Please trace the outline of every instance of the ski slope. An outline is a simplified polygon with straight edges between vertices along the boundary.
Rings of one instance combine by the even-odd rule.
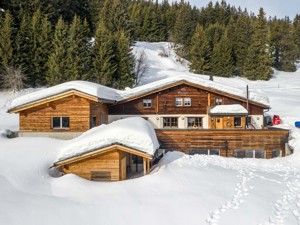
[[[295,225],[300,224],[300,129],[293,127],[294,122],[300,119],[300,72],[290,73],[275,71],[274,78],[269,81],[250,81],[240,78],[220,78],[214,77],[214,81],[242,89],[249,85],[251,90],[269,97],[271,107],[270,114],[279,114],[284,122],[283,127],[291,129],[291,137],[290,144],[294,149],[295,153],[288,157],[268,160],[264,159],[240,159],[198,155],[191,156],[178,152],[167,153],[150,175],[135,179],[118,182],[93,182],[82,179],[74,175],[68,175],[58,178],[50,177],[48,169],[57,158],[66,141],[47,138],[23,138],[7,139],[5,135],[6,129],[18,130],[18,115],[5,113],[9,103],[15,96],[23,94],[4,92],[0,94],[0,224],[11,225],[51,225],[55,224],[66,225],[98,224],[113,225],[129,224],[186,225]],[[136,53],[144,51],[147,56],[148,71],[142,78],[140,85],[168,77],[184,75],[207,77],[203,75],[194,75],[189,73],[186,60],[182,64],[176,60],[176,55],[171,49],[169,58],[163,58],[158,55],[162,47],[167,47],[169,43],[150,43],[138,42],[132,51]]]

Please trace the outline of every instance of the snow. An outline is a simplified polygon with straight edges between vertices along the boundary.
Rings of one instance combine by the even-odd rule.
[[[10,109],[24,105],[39,100],[69,91],[74,90],[96,97],[101,98],[99,99],[114,101],[119,98],[116,90],[105,86],[90,82],[86,81],[71,81],[69,82],[63,83],[55,86],[29,93],[25,95],[20,96],[12,100],[10,104],[9,109]]]
[[[154,129],[150,123],[144,119],[140,117],[132,117],[130,118],[122,119],[114,122],[107,125],[104,124],[98,127],[92,129],[85,132],[79,137],[69,141],[66,144],[61,150],[58,156],[58,160],[61,161],[79,155],[106,147],[114,144],[118,144],[153,155],[159,147],[159,145]]]
[[[18,115],[7,114],[8,102],[19,94],[0,91],[0,151],[0,224],[15,225],[30,225],[34,224],[47,225],[58,224],[62,225],[103,224],[115,225],[124,224],[138,225],[142,223],[146,225],[151,224],[194,225],[202,224],[211,225],[215,224],[222,225],[295,225],[300,223],[300,129],[294,127],[294,121],[300,121],[300,106],[299,102],[300,92],[300,71],[293,73],[287,73],[275,71],[275,76],[269,81],[250,81],[240,78],[222,78],[214,77],[214,82],[222,83],[243,90],[247,84],[250,90],[269,97],[272,108],[268,113],[280,115],[284,124],[279,126],[292,130],[289,143],[294,149],[294,154],[287,157],[268,160],[264,159],[239,159],[198,155],[191,156],[178,152],[168,152],[149,175],[140,178],[118,182],[91,182],[80,178],[74,175],[68,175],[58,178],[49,177],[49,168],[57,159],[61,149],[70,142],[66,141],[46,138],[21,138],[9,139],[4,136],[4,129],[15,129],[18,125]],[[170,77],[180,76],[184,71],[188,76],[188,69],[173,58],[174,53],[168,58],[161,59],[158,55],[160,47],[168,44],[162,43],[137,43],[145,49],[149,49],[148,61],[149,69],[142,80],[142,84]],[[200,75],[204,79],[208,80],[208,76]]]
[[[237,104],[233,104],[231,105],[220,105],[213,107],[215,108],[210,109],[210,113],[213,114],[248,114],[248,111],[241,105]]]

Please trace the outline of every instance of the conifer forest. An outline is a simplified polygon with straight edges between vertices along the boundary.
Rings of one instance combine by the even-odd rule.
[[[281,18],[271,17],[267,18],[262,7],[259,12],[251,13],[245,9],[233,7],[224,1],[215,4],[211,3],[202,8],[197,8],[184,1],[172,2],[164,1],[127,0],[0,0],[0,88],[8,88],[10,82],[20,79],[25,87],[52,86],[66,81],[77,80],[85,80],[120,89],[134,86],[137,82],[135,67],[136,60],[131,50],[136,41],[156,42],[165,41],[172,42],[177,54],[190,61],[190,70],[195,73],[226,77],[239,76],[254,80],[267,80],[271,78],[273,72],[272,68],[282,71],[296,71],[295,63],[300,57],[300,14],[293,18]]]

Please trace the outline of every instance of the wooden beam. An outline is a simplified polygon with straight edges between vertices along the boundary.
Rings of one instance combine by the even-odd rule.
[[[159,96],[158,98],[159,95],[157,93],[156,100],[156,113],[158,113],[158,111],[159,99],[158,100]]]
[[[143,160],[143,174],[146,175],[147,173],[146,163],[146,159],[144,157]]]
[[[147,174],[151,173],[150,172],[150,161],[151,160],[147,159]]]
[[[208,105],[210,108],[211,104],[211,95],[212,94],[208,93]]]

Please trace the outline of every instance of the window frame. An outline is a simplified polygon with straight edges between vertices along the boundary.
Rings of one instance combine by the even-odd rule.
[[[211,155],[209,156],[214,155],[220,156],[221,154],[221,150],[219,149],[193,149],[189,150],[189,155],[198,155],[196,154],[201,155]],[[212,151],[216,151],[219,153],[217,154],[211,154]],[[206,150],[207,152],[207,154],[204,153]],[[204,152],[202,153],[200,153],[200,152]],[[198,154],[197,151],[199,152]]]
[[[183,98],[179,97],[176,97],[175,100],[175,106],[178,107],[182,107],[183,105]],[[178,104],[176,103],[180,103],[180,105]]]
[[[190,107],[192,105],[191,102],[191,98],[189,97],[184,97],[183,100],[183,106],[186,107]],[[188,105],[185,103],[190,103]]]
[[[243,150],[235,149],[233,153],[233,157],[238,158],[249,158],[262,159],[266,159],[266,151],[264,150]],[[257,156],[259,152],[263,152],[263,157],[255,157]],[[241,153],[238,155],[244,155],[244,157],[237,157],[238,153],[237,152]],[[251,153],[252,153],[251,155],[253,156],[251,157],[247,157],[247,154]]]
[[[152,108],[152,99],[143,99],[143,108]]]
[[[70,117],[66,116],[55,116],[51,117],[51,128],[56,130],[63,129],[70,129]],[[59,119],[60,126],[59,127],[55,127],[53,126],[54,122],[52,121],[56,118],[60,118]],[[64,124],[63,121],[64,118],[67,118],[68,120],[68,127],[64,127],[63,124]]]
[[[187,128],[192,129],[199,129],[201,128],[202,130],[203,126],[203,117],[187,117]],[[196,127],[194,127],[194,126],[196,123],[195,121],[193,126],[191,126],[189,126],[189,119],[195,119],[195,120],[199,119],[200,121],[199,120]],[[201,124],[199,127],[199,123]]]
[[[178,128],[178,117],[163,117],[163,121],[162,119],[163,124],[163,128]],[[166,123],[170,125],[169,126],[165,126]],[[174,119],[176,119],[176,121],[171,121]],[[176,124],[175,126],[171,126],[174,124]],[[166,122],[165,121],[165,120],[170,120]]]
[[[215,105],[223,105],[223,98],[215,98]]]
[[[242,127],[242,118],[240,117],[235,116],[234,119],[234,127]],[[236,125],[236,119],[239,119],[240,121],[240,125]]]

